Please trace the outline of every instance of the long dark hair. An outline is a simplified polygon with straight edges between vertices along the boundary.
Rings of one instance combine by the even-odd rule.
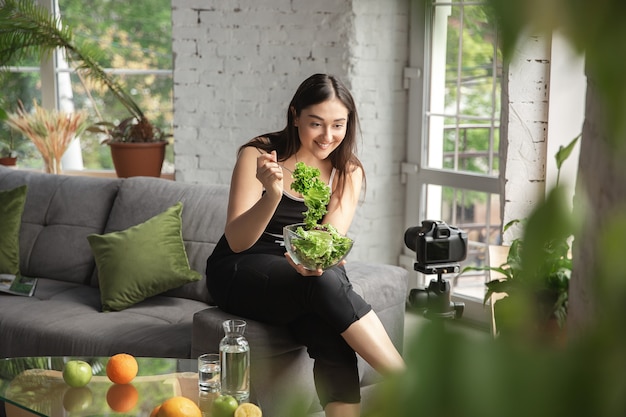
[[[294,124],[295,118],[300,116],[302,110],[310,106],[335,98],[339,99],[348,110],[348,118],[345,137],[341,143],[329,156],[332,166],[337,170],[338,178],[338,186],[336,190],[341,197],[349,176],[347,170],[351,172],[360,167],[363,172],[363,186],[365,186],[365,176],[362,164],[356,155],[357,147],[357,133],[360,133],[359,121],[355,103],[350,91],[334,75],[322,74],[314,74],[301,83],[293,97],[287,110],[287,124],[283,130],[262,135],[253,139],[242,146],[239,151],[246,147],[253,146],[268,152],[276,149],[278,161],[284,161],[296,153],[301,145],[298,130]]]

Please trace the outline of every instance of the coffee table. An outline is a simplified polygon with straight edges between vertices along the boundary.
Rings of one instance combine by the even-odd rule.
[[[206,416],[213,399],[217,394],[199,394],[197,382],[197,363],[196,359],[137,358],[139,369],[138,375],[129,385],[114,385],[106,376],[105,368],[109,357],[25,357],[21,358],[0,359],[0,408],[6,408],[6,417],[36,416],[51,417],[111,416],[115,415],[136,416],[149,416],[154,407],[172,396],[184,396],[195,401]],[[94,375],[89,384],[81,388],[71,388],[62,379],[62,370],[65,363],[74,359],[83,360],[91,364]],[[5,416],[1,410],[0,416]]]

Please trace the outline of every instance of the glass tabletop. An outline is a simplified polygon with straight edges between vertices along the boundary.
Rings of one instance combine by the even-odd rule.
[[[207,417],[213,397],[218,394],[199,394],[197,382],[197,361],[193,359],[177,359],[136,357],[139,367],[138,375],[130,384],[122,385],[113,384],[106,375],[105,367],[109,357],[26,357],[18,358],[0,359],[0,400],[5,402],[7,417],[24,416],[24,410],[38,416],[50,417],[111,416],[149,416],[153,408],[172,396],[184,396],[196,402]],[[86,386],[79,388],[71,388],[63,381],[62,372],[64,365],[68,360],[84,360],[91,365],[94,376]]]

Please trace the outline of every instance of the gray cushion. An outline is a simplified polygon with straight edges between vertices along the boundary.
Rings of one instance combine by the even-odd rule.
[[[88,283],[96,265],[85,236],[94,233],[102,233],[111,207],[119,186],[119,180],[73,176],[55,175],[4,169],[0,172],[0,190],[10,189],[27,183],[28,189],[20,233],[20,269],[22,274],[37,277],[41,276],[63,281],[79,283]]]

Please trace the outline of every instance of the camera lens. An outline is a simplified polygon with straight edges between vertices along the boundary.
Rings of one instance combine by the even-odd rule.
[[[404,240],[406,246],[413,251],[416,251],[416,242],[419,231],[420,233],[421,227],[417,226],[413,226],[415,227],[411,227],[405,231]]]

